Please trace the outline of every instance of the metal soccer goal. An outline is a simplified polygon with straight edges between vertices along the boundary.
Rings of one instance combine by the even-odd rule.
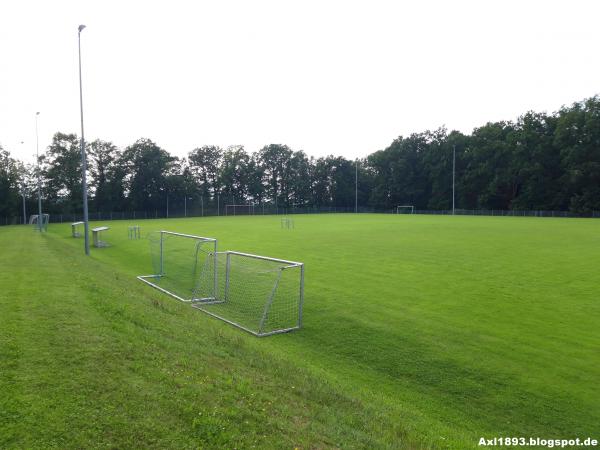
[[[396,207],[396,214],[414,214],[414,206],[412,205],[402,205]]]
[[[214,277],[216,281],[215,298],[195,299],[192,306],[257,336],[265,336],[299,329],[302,324],[302,310],[304,291],[304,263],[295,262],[233,251],[216,252],[215,258],[209,258],[208,261],[214,264],[214,270],[203,271],[204,278],[200,284],[208,285]]]
[[[281,228],[284,229],[294,229],[294,220],[290,218],[281,218]]]
[[[152,263],[154,274],[138,276],[137,278],[155,288],[183,302],[190,302],[208,298],[214,300],[216,284],[214,262],[209,261],[217,256],[217,239],[166,231],[161,231],[149,234]],[[208,270],[212,274],[207,274]]]
[[[40,216],[36,214],[37,215],[31,215],[29,220],[29,224],[32,225],[34,230],[37,231],[47,231],[47,229],[49,221],[49,214],[42,214],[40,219]]]
[[[255,205],[251,204],[243,205],[230,204],[225,206],[225,215],[227,216],[234,215],[232,216],[241,215],[255,215]]]

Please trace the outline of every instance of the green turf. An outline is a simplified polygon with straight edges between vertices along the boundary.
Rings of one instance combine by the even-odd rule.
[[[598,437],[600,414],[600,309],[597,290],[600,261],[600,221],[580,219],[559,219],[375,215],[297,215],[294,230],[281,229],[278,217],[268,216],[139,221],[143,233],[163,229],[219,238],[219,247],[304,262],[306,269],[304,328],[299,332],[259,339],[162,294],[135,279],[136,275],[152,273],[148,242],[127,240],[127,221],[108,222],[110,248],[92,249],[92,258],[84,258],[82,240],[70,238],[70,225],[50,225],[48,234],[39,237],[28,227],[0,227],[0,447],[115,448],[476,448],[480,437],[517,436],[551,438]]]

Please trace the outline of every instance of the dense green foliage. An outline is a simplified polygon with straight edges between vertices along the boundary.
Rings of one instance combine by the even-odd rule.
[[[442,210],[452,208],[452,149],[456,149],[456,207],[466,209],[528,210],[567,210],[579,215],[600,209],[600,97],[594,97],[551,114],[528,112],[514,122],[487,123],[467,135],[442,128],[397,138],[385,149],[373,153],[357,162],[338,156],[314,158],[281,144],[271,144],[250,155],[241,145],[225,148],[205,146],[191,150],[186,158],[176,158],[150,140],[141,138],[122,152],[109,142],[98,140],[90,144],[91,211],[164,211],[171,200],[171,210],[183,210],[185,197],[193,204],[215,209],[217,205],[256,203],[282,207],[354,207],[356,163],[359,164],[358,205],[379,210],[390,210],[401,204],[413,205],[418,209]],[[77,136],[57,133],[42,162],[45,208],[50,213],[72,213],[81,211],[80,167]],[[0,197],[0,215],[19,215],[14,200],[19,190],[18,180],[7,175],[12,161],[5,155],[0,161],[0,185],[11,193]]]
[[[50,225],[48,234],[35,234],[27,227],[0,227],[0,421],[0,448],[87,448],[91,447],[218,448],[477,448],[479,437],[512,436],[567,438],[596,436],[600,419],[600,342],[597,268],[600,264],[598,222],[590,219],[554,219],[347,214],[296,216],[294,230],[281,230],[278,217],[268,216],[139,221],[144,233],[163,229],[218,237],[220,249],[233,249],[302,261],[306,264],[306,295],[304,327],[300,332],[258,339],[174,300],[136,280],[134,276],[151,271],[148,241],[127,241],[127,221],[113,222],[106,236],[112,247],[92,250],[92,258],[84,258],[82,239],[71,239],[69,225]]]

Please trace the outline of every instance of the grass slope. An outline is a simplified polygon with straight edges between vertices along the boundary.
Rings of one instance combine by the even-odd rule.
[[[270,216],[138,221],[144,232],[161,229],[218,237],[220,247],[306,262],[306,299],[303,331],[264,339],[252,337],[158,293],[132,278],[151,271],[147,241],[127,241],[127,222],[112,222],[107,238],[114,246],[92,250],[92,258],[82,257],[82,241],[69,238],[69,225],[51,225],[49,234],[39,237],[23,226],[0,229],[0,447],[66,447],[391,448],[473,448],[481,436],[537,436],[547,438],[586,437],[597,433],[600,420],[600,337],[597,292],[600,234],[598,221],[566,219],[352,215],[296,216],[296,230],[280,230],[278,218]]]

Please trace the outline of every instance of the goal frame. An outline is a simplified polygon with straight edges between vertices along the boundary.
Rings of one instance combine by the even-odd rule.
[[[398,205],[396,208],[396,214],[400,214],[399,210],[402,208],[410,208],[410,213],[408,214],[414,214],[414,206],[412,205]]]
[[[33,225],[34,230],[43,231],[47,231],[50,215],[47,213],[42,213],[42,217],[41,224],[40,223],[40,219],[38,214],[36,214],[30,215],[29,222],[30,225]]]
[[[248,213],[242,215],[255,215],[255,205],[253,204],[229,204],[225,205],[225,216],[231,215],[236,216],[236,208],[248,208]],[[229,208],[233,208],[233,214],[228,214]]]
[[[283,265],[279,270],[286,270],[295,268],[299,268],[300,272],[298,307],[298,317],[296,326],[265,332],[262,331],[267,314],[270,310],[277,288],[277,283],[275,286],[264,306],[258,332],[253,330],[232,320],[202,308],[202,304],[223,303],[227,299],[221,300],[217,298],[202,300],[196,300],[192,302],[192,307],[198,309],[204,313],[230,324],[251,334],[257,337],[262,337],[285,333],[300,329],[302,326],[302,321],[304,297],[304,263],[263,256],[235,251],[222,251],[215,254],[218,255],[223,255],[227,258],[225,278],[225,292],[229,291],[229,266],[230,268],[229,259],[232,255],[279,263]],[[217,266],[215,263],[215,279],[217,279]],[[217,289],[214,294],[217,294]]]
[[[188,299],[182,297],[162,287],[150,280],[159,279],[164,276],[164,250],[163,246],[164,240],[164,235],[170,235],[193,239],[199,241],[213,243],[213,250],[211,254],[213,258],[216,258],[217,253],[217,239],[187,234],[161,230],[160,232],[160,269],[158,274],[144,275],[137,276],[137,279],[166,294],[184,303],[191,303],[195,301],[206,300],[211,300],[211,298],[199,299],[190,298]],[[217,273],[215,269],[214,278],[213,295],[212,300],[214,300],[214,296],[217,288]]]

